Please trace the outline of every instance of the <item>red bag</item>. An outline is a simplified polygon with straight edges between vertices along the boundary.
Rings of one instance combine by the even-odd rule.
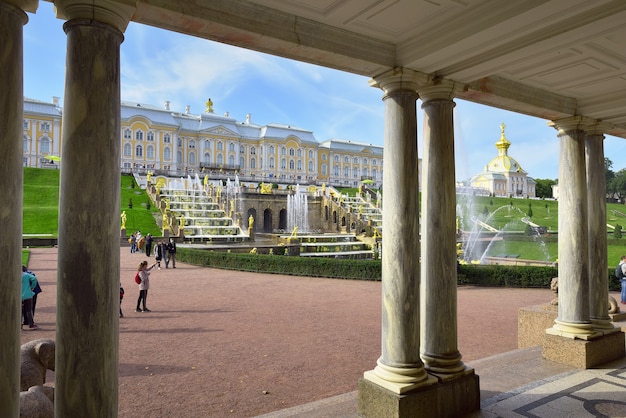
[[[141,279],[139,275],[139,272],[137,272],[134,279],[136,284],[141,284]]]

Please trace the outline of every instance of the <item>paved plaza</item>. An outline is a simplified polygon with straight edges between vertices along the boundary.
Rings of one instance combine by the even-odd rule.
[[[131,254],[128,247],[121,249],[121,280],[126,292],[122,306],[125,316],[120,318],[119,379],[119,417],[273,417],[356,417],[357,382],[365,370],[373,369],[380,354],[381,299],[379,282],[372,282],[261,274],[202,268],[178,262],[176,268],[153,270],[147,302],[151,313],[135,312],[138,290],[132,279],[138,263],[147,258],[143,253]],[[480,377],[482,411],[474,417],[626,416],[626,362],[622,361],[597,369],[584,371],[543,360],[539,348],[517,350],[517,312],[519,308],[546,303],[554,297],[549,289],[504,289],[460,287],[458,291],[458,345],[464,359]],[[37,338],[55,338],[56,270],[57,250],[34,248],[29,266],[37,275],[44,291],[38,299],[35,319],[42,329],[21,332],[22,343]]]

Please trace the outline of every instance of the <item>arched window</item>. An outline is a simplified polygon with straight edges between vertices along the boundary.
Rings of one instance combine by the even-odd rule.
[[[250,151],[250,155],[256,155],[256,149],[253,145],[253,147],[251,147]]]
[[[345,164],[349,163],[349,158],[350,157],[346,156],[344,158],[344,163],[347,163]]]
[[[196,163],[196,159],[195,154],[196,153],[193,152],[189,153],[189,164],[194,164]]]
[[[292,160],[290,160],[289,164],[289,168],[290,170],[294,170],[295,166],[293,158]]]
[[[235,145],[232,141],[230,144],[229,142],[229,150],[230,152],[234,152],[235,150]]]
[[[128,128],[124,130],[124,134],[123,135],[124,139],[132,139],[132,131]]]
[[[302,157],[302,149],[298,149],[297,151],[297,155],[298,157]]]
[[[353,160],[353,162],[355,165],[359,164],[359,162],[358,158],[355,157]]]
[[[298,171],[302,171],[302,162],[303,161],[299,160],[297,162],[297,169]]]
[[[135,134],[135,139],[138,140],[143,140],[143,131],[141,130],[137,130]]]
[[[334,174],[335,176],[339,176],[340,174],[340,170],[338,165],[335,165],[334,168]]]
[[[269,167],[272,169],[276,168],[275,167],[275,161],[274,157],[270,157],[269,162]]]
[[[220,141],[218,141],[217,145],[217,149],[218,151],[222,151],[223,149],[223,143]]]
[[[375,181],[377,178],[377,171],[376,169],[372,169],[372,176]]]
[[[182,152],[181,151],[177,151],[177,160],[176,158],[177,164],[182,164],[183,158]]]
[[[191,149],[195,148],[195,142],[194,140],[190,140],[189,143],[189,148]]]
[[[281,160],[281,169],[286,169],[286,159],[284,158],[282,159]]]
[[[170,147],[166,147],[165,149],[164,147],[164,152],[163,157],[165,161],[170,161],[172,158],[171,153],[171,149]]]
[[[334,156],[334,161],[337,162],[339,162],[340,161],[340,157],[337,155]]]
[[[239,159],[239,163],[240,169],[246,168],[245,167],[245,159],[242,155]]]
[[[310,172],[313,172],[314,170],[313,161],[309,161],[309,168],[308,168]]]
[[[283,147],[281,149],[281,155],[284,155],[282,156],[286,155],[286,149],[287,148]]]
[[[24,135],[23,146],[23,151],[27,152],[29,148],[29,143],[30,141],[28,136],[26,135]]]
[[[205,163],[210,163],[211,159],[211,157],[210,153],[205,153],[203,157],[204,160],[202,161]]]
[[[326,164],[322,164],[321,171],[322,169],[322,174],[325,175],[327,174],[327,168]]]
[[[313,157],[313,151],[311,150],[309,150],[308,155],[308,156],[311,160]]]
[[[250,163],[250,168],[252,169],[256,169],[256,160],[255,158],[251,158]]]
[[[210,142],[209,140],[205,140],[204,145],[205,148],[210,148]]]
[[[182,147],[182,138],[178,138],[177,143],[177,145],[179,148]]]
[[[127,144],[124,144],[124,149],[123,154],[124,152],[124,157],[131,157],[132,155],[132,148],[130,144],[129,143],[125,143]]]
[[[228,162],[228,163],[230,167],[234,167],[235,163],[235,156],[233,155],[229,155]]]
[[[223,164],[223,156],[222,154],[218,154],[217,157],[217,162],[218,166],[222,166]]]
[[[269,152],[270,154],[274,154],[275,152],[275,148],[272,144],[269,148]]]
[[[153,142],[154,140],[154,132],[150,131],[148,132],[146,137],[147,141],[149,141]]]
[[[363,160],[363,164],[366,165],[368,164],[368,162],[367,158],[364,158]]]
[[[293,156],[295,155],[295,151],[294,148],[290,148],[289,151],[289,156]]]
[[[373,166],[377,165],[377,160],[375,159],[372,160],[372,165],[375,165]]]
[[[354,178],[358,178],[359,176],[358,174],[359,172],[357,167],[356,166],[353,170],[353,176]]]
[[[138,157],[142,157],[143,155],[143,147],[141,145],[137,145],[135,149],[135,156]]]
[[[242,144],[240,147],[240,153],[243,154],[245,153],[245,148]]]
[[[364,177],[368,177],[368,169],[367,167],[363,168],[362,173],[362,174]]]
[[[166,143],[171,143],[171,135],[168,133],[166,133],[163,138],[163,142]]]
[[[347,167],[344,167],[344,177],[349,177],[349,167],[345,166]]]
[[[51,142],[49,137],[45,136],[41,138],[40,143],[40,153],[44,153],[46,154],[50,153],[50,144]]]
[[[151,145],[150,145],[146,147],[147,158],[152,159],[154,158],[154,147]]]

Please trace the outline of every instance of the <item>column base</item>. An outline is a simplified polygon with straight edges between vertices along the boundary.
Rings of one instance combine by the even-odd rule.
[[[622,358],[626,355],[625,344],[625,333],[620,331],[592,339],[585,340],[546,333],[543,340],[542,356],[548,360],[578,368],[587,369]]]
[[[412,418],[417,416],[425,418],[431,417],[435,418],[464,416],[480,409],[480,398],[479,377],[473,373],[455,379],[451,379],[440,383],[423,385],[416,389],[401,394],[395,393],[365,378],[359,380],[358,411],[359,417],[366,418],[392,417],[397,418]]]

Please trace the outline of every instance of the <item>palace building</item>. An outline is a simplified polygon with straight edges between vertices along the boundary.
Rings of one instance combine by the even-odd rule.
[[[508,150],[512,143],[505,136],[505,124],[501,124],[501,137],[495,144],[498,151],[497,156],[490,161],[484,168],[482,172],[471,178],[470,185],[474,191],[483,191],[484,193],[499,197],[527,197],[531,198],[535,197],[535,180],[527,175],[528,174],[515,159],[508,155]]]
[[[238,175],[240,180],[308,184],[325,184],[343,187],[357,187],[365,179],[376,189],[382,185],[383,150],[381,146],[337,139],[331,139],[319,143],[312,131],[288,125],[274,124],[260,125],[253,123],[249,113],[243,121],[239,121],[226,113],[222,116],[214,113],[210,98],[203,113],[192,114],[188,105],[183,113],[170,110],[170,103],[166,101],[162,107],[121,101],[121,154],[120,168],[125,172],[136,171],[175,176],[199,173],[229,176]],[[24,98],[24,145],[23,166],[57,168],[61,154],[62,109],[57,97],[50,103]]]

